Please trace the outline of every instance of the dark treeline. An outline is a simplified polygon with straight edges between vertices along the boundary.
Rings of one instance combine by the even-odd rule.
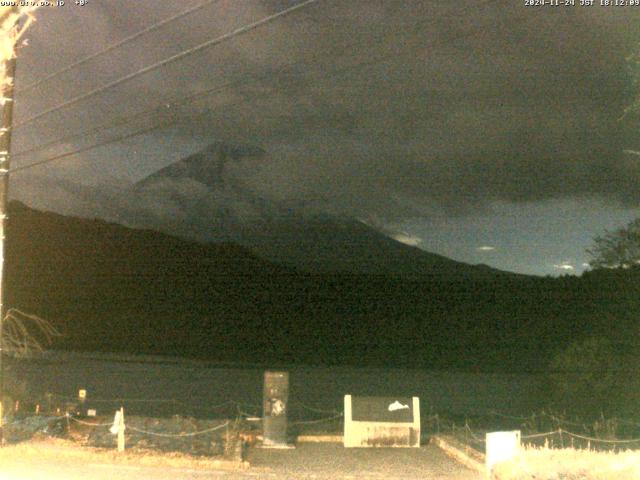
[[[550,358],[574,341],[592,336],[604,336],[622,351],[634,352],[640,303],[640,273],[636,270],[590,272],[580,277],[545,278],[498,274],[482,279],[440,272],[410,279],[381,275],[308,273],[274,265],[235,245],[202,245],[150,231],[133,230],[100,221],[76,219],[35,211],[13,202],[7,237],[7,304],[38,315],[53,322],[65,335],[55,341],[54,348],[80,350],[162,354],[257,363],[293,363],[416,366],[427,368],[514,371],[547,371]]]

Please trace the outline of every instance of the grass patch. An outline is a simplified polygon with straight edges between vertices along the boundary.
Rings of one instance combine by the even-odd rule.
[[[116,464],[198,469],[230,469],[245,468],[249,465],[245,462],[238,462],[191,455],[177,452],[159,452],[141,448],[133,448],[121,453],[111,449],[81,446],[70,440],[38,436],[30,441],[4,447],[0,449],[0,462],[9,461],[16,458],[62,462],[70,461],[79,462]]]
[[[640,451],[610,452],[587,450],[565,449],[552,449],[544,447],[523,447],[521,453],[517,459],[499,464],[494,468],[492,478],[499,480],[616,480],[624,479],[629,480],[640,479]]]

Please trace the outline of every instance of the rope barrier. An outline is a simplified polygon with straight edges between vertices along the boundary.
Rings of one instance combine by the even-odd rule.
[[[610,444],[625,444],[640,443],[640,438],[615,440],[616,439],[605,439],[583,435],[566,430],[562,428],[551,431],[520,436],[522,440],[526,440],[566,434],[572,437],[591,442],[598,442]],[[586,424],[565,420],[553,414],[544,412],[525,417],[505,414],[492,410],[487,414],[520,421],[533,421],[546,418],[560,425],[570,425],[579,426],[587,430]],[[319,419],[290,422],[289,425],[306,425],[323,423],[342,418],[343,414],[335,410],[321,409],[307,405],[302,402],[297,401],[293,403],[306,410],[317,413],[334,413],[335,415]],[[100,402],[123,403],[128,402],[171,403],[188,405],[184,402],[176,399],[150,398],[91,398],[89,402]],[[143,434],[172,438],[196,436],[216,431],[229,425],[228,420],[226,423],[212,428],[196,432],[176,434],[169,434],[149,431],[130,426],[126,426],[131,430]],[[261,409],[261,405],[239,402],[232,400],[226,400],[220,404],[209,406],[208,409],[218,409],[231,405],[236,405],[239,416],[248,418],[257,416],[243,410],[242,407],[248,407],[252,409]],[[478,437],[467,423],[461,428],[457,428],[453,422],[449,428],[454,434],[463,430],[473,441],[486,444],[486,440]],[[86,422],[67,413],[66,415],[52,417],[52,419],[69,419],[79,424],[94,427],[102,427],[111,426],[113,422],[105,423]],[[444,426],[448,424],[447,419],[435,414],[424,418],[426,422],[436,421]],[[640,426],[639,423],[624,419],[611,418],[606,421]],[[50,397],[68,400],[78,400],[77,398],[54,394],[49,394]]]
[[[543,433],[527,435],[521,436],[521,439],[527,439],[544,437],[560,433],[563,431],[559,429],[554,431]]]
[[[581,423],[573,422],[568,420],[562,419],[554,415],[545,412],[539,413],[535,413],[528,417],[516,416],[511,415],[503,414],[494,410],[490,410],[489,415],[516,420],[523,421],[529,421],[538,419],[543,418],[547,418],[552,420],[560,424],[574,425],[575,426],[583,427],[585,423]]]
[[[522,440],[528,440],[566,434],[571,437],[590,442],[596,442],[614,445],[640,443],[640,438],[626,439],[603,439],[575,433],[558,427],[557,430],[520,436]],[[146,435],[167,438],[179,438],[192,437],[211,433],[229,426],[231,422],[227,421],[220,425],[199,431],[174,434],[157,432],[146,430],[129,425],[125,428],[131,431]],[[328,422],[342,418],[344,414],[334,411],[313,408],[300,402],[295,402],[306,410],[321,413],[336,413],[336,415],[319,419],[290,422],[289,425],[308,425]],[[545,413],[532,415],[532,417],[519,417],[492,411],[493,415],[520,420],[524,419],[528,420],[538,418],[548,418],[560,424],[570,424],[584,426],[583,424],[563,420],[554,415]],[[463,427],[457,427],[453,423],[450,428],[453,434],[459,436],[463,430],[467,442],[472,441],[483,445],[487,441],[477,436],[467,422]],[[113,422],[97,423],[84,421],[68,413],[66,415],[50,417],[54,420],[66,419],[82,425],[93,427],[111,427]],[[259,405],[247,404],[231,400],[227,400],[210,408],[220,408],[227,405],[237,405],[239,416],[248,417],[255,416],[240,409],[242,405],[259,408]],[[129,399],[130,402],[134,400],[156,402],[160,401],[169,402],[176,401],[172,399]],[[425,421],[436,420],[440,423],[443,419],[436,414],[426,417]],[[92,399],[94,400],[113,401],[105,399]],[[55,395],[60,398],[65,398],[60,395]]]
[[[474,440],[480,443],[485,443],[486,441],[485,439],[481,439],[474,434],[474,433],[468,425],[465,425],[465,428],[469,433]]]
[[[619,440],[605,439],[601,439],[590,437],[584,436],[560,429],[559,432],[562,433],[566,433],[567,435],[589,441],[608,443],[616,444],[620,444],[635,443],[640,442],[640,438],[634,439],[623,439]]]
[[[231,423],[228,421],[223,424],[208,429],[195,432],[182,433],[178,434],[170,434],[155,432],[148,431],[141,429],[128,425],[125,427],[129,430],[148,435],[169,438],[175,438],[188,437],[206,434],[219,430],[228,426]]]
[[[557,430],[541,433],[520,436],[522,440],[529,439],[547,437],[558,434],[559,435],[566,434],[570,436],[588,441],[617,444],[640,443],[640,438],[632,439],[603,439],[581,435],[561,428]],[[487,441],[477,437],[468,425],[465,425],[464,430],[468,432],[473,439],[479,442],[485,442]],[[455,427],[453,429],[455,433]]]
[[[558,416],[547,412],[535,413],[528,417],[515,416],[511,415],[503,414],[494,410],[492,410],[487,413],[490,415],[521,421],[529,421],[546,418],[560,425],[570,425],[587,429],[587,422],[576,422],[558,417]],[[640,423],[629,419],[613,417],[606,419],[602,419],[602,421],[617,423],[639,427],[640,427]]]
[[[60,418],[65,418],[70,419],[77,423],[88,426],[96,427],[107,426],[112,426],[113,422],[104,423],[100,423],[86,422],[78,419],[70,415],[68,415],[61,417],[57,417]]]
[[[329,413],[336,414],[340,413],[337,410],[333,409],[332,410],[320,409],[306,405],[301,402],[297,401],[296,401],[292,404],[301,406],[303,409],[311,411],[317,413]]]
[[[322,419],[306,421],[301,421],[291,422],[290,425],[304,425],[322,423],[337,419],[343,417],[342,413],[339,414],[334,416]]]
[[[561,428],[552,431],[541,433],[520,436],[522,440],[547,437],[554,435],[558,435],[562,436],[563,433],[572,437],[592,442],[598,442],[612,444],[621,444],[640,443],[640,438],[632,439],[604,439],[577,434]],[[479,443],[486,443],[486,440],[478,437],[469,426],[467,423],[463,428],[456,428],[454,424],[451,429],[454,434],[462,430],[471,437],[471,439]]]
[[[111,403],[115,404],[126,403],[171,403],[188,407],[193,407],[182,400],[161,398],[129,398],[125,397],[103,398],[96,398],[92,397],[86,400],[86,403]],[[218,409],[228,405],[238,405],[253,408],[261,408],[261,406],[252,404],[246,404],[229,399],[219,404],[213,405],[208,405],[206,408],[210,410]],[[80,400],[76,397],[67,396],[53,393],[49,396],[59,399],[69,401],[78,401]]]

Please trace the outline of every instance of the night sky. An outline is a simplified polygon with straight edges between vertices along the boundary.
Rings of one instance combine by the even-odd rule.
[[[65,7],[40,9],[19,50],[13,168],[163,124],[163,128],[14,174],[10,194],[32,206],[69,214],[119,220],[103,199],[214,141],[261,147],[268,157],[229,164],[223,174],[268,199],[311,204],[314,209],[354,217],[408,244],[464,261],[530,274],[580,274],[589,258],[584,252],[596,234],[625,224],[640,214],[640,141],[637,119],[623,111],[633,100],[634,88],[627,58],[640,50],[640,7],[526,7],[524,0],[494,1],[362,1],[318,0],[275,20],[41,116],[45,112],[144,68],[300,3],[296,1],[89,0],[83,8],[68,0]],[[53,77],[46,76],[121,41],[150,26],[204,3],[202,8]],[[158,106],[158,111],[117,127],[88,134],[82,132]],[[19,154],[60,138],[63,142],[48,149]],[[196,94],[193,102],[179,101]]]

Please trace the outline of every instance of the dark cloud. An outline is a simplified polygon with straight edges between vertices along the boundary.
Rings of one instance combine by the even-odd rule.
[[[124,148],[100,150],[91,158],[103,166],[92,171],[92,179],[111,178],[114,170],[130,181],[141,178],[183,156],[186,144],[195,150],[215,140],[261,146],[268,152],[268,161],[235,163],[224,170],[228,178],[261,196],[272,200],[312,203],[321,208],[383,223],[429,216],[441,210],[462,214],[480,211],[495,201],[528,202],[568,197],[595,196],[636,205],[640,199],[638,163],[622,155],[623,148],[638,148],[634,131],[617,121],[632,96],[624,57],[637,45],[640,9],[575,8],[525,8],[521,2],[493,2],[349,1],[321,0],[307,8],[212,49],[153,72],[17,131],[15,147],[23,149],[120,114],[131,113],[218,85],[220,90],[184,107],[169,109],[180,119],[169,135],[182,147],[157,149],[158,134],[136,144],[136,154],[123,154]],[[19,96],[18,121],[137,69],[296,3],[257,1],[221,1],[176,24],[61,77],[44,88]],[[198,2],[114,1],[91,2],[88,7],[43,10],[30,34],[31,46],[20,51],[20,82],[26,83]],[[80,181],[87,170],[65,169],[67,181]],[[99,159],[116,157],[119,164],[133,160],[126,172]],[[142,159],[145,149],[154,153]]]

